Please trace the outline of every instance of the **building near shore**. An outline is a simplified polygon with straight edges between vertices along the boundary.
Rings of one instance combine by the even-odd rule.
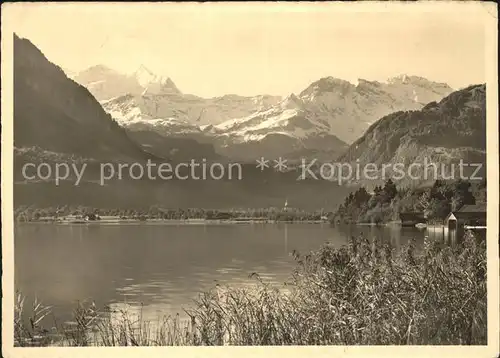
[[[449,231],[450,230],[462,229],[466,226],[479,227],[486,227],[486,208],[485,204],[478,204],[476,205],[463,205],[459,210],[450,212],[445,220],[445,224]]]

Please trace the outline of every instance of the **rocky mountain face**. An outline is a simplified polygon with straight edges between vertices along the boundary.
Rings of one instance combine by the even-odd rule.
[[[141,95],[148,95],[146,94],[155,95],[167,94],[182,95],[181,91],[178,89],[174,83],[169,77],[159,76],[155,74],[145,66],[141,65],[134,73],[131,78],[138,83],[142,89]]]
[[[249,116],[228,121],[205,128],[205,132],[213,135],[217,140],[215,146],[222,153],[233,153],[233,155],[248,153],[247,148],[262,147],[269,156],[285,156],[293,158],[301,155],[314,153],[316,158],[333,160],[347,148],[347,144],[360,137],[373,121],[382,116],[401,109],[419,109],[429,100],[438,100],[452,91],[450,87],[444,84],[435,83],[419,77],[401,76],[390,80],[386,83],[372,82],[360,79],[356,86],[348,82],[330,77],[320,79],[309,86],[298,95],[292,94],[278,104]]]
[[[203,128],[203,133],[212,137],[217,151],[225,155],[242,160],[253,160],[261,156],[269,158],[287,157],[288,160],[299,159],[301,154],[311,153],[315,151],[330,154],[330,159],[334,159],[337,155],[347,148],[347,144],[330,132],[328,122],[324,119],[315,117],[311,112],[307,111],[305,104],[296,96],[292,94],[276,105],[265,110],[256,112],[244,118],[227,121],[220,124]]]
[[[357,84],[352,84],[348,82],[331,77],[323,78],[313,83],[299,95],[307,110],[313,116],[328,123],[330,132],[346,142],[351,143],[362,135],[371,123],[383,116],[399,110],[421,109],[426,103],[441,99],[453,91],[448,85],[434,82],[415,76],[402,75],[388,80],[387,83],[359,79]]]
[[[245,116],[260,110],[278,102],[278,97],[268,96],[245,97],[234,95],[228,95],[216,98],[206,99],[192,95],[174,95],[170,94],[152,95],[147,94],[138,96],[128,94],[109,100],[100,102],[105,110],[112,114],[115,119],[122,125],[126,127],[133,127],[138,123],[149,124],[163,120],[171,123],[178,122],[184,122],[197,130],[204,126],[225,121],[232,118]]]
[[[134,95],[143,95],[148,94],[152,95],[161,94],[182,94],[170,78],[159,76],[155,74],[144,66],[141,65],[133,74],[123,74],[107,67],[103,65],[96,65],[85,70],[75,75],[73,79],[84,86],[100,101],[107,100],[127,94]]]
[[[183,94],[170,78],[157,75],[142,65],[131,75],[122,74],[101,65],[97,65],[88,69],[75,76],[75,80],[86,87],[103,105],[106,110],[113,113],[114,118],[123,125],[127,126],[133,122],[143,121],[147,124],[150,120],[157,119],[167,120],[172,119],[186,122],[196,127],[209,124],[214,124],[235,118],[243,117],[277,103],[282,99],[277,96],[264,95],[249,97],[230,94],[213,98],[203,98],[189,94]]]
[[[343,141],[351,143],[362,135],[369,125],[379,118],[390,113],[400,110],[421,109],[427,102],[439,100],[453,90],[445,84],[436,83],[417,77],[404,76],[392,79],[386,83],[372,82],[360,79],[357,86],[346,81],[330,77],[323,78],[311,84],[297,96],[292,94],[279,104],[267,110],[253,114],[245,118],[232,120],[215,126],[218,130],[251,140],[258,139],[266,134],[266,129],[283,128],[288,126],[284,131],[297,137],[304,138],[316,133],[326,133],[337,136]]]
[[[190,145],[199,147],[198,143],[205,148],[207,144],[217,148],[217,154],[226,155],[233,159],[241,159],[235,152],[224,151],[225,143],[224,138],[216,135],[210,131],[211,125],[203,125],[203,123],[209,123],[225,118],[245,115],[275,102],[275,98],[271,96],[245,97],[231,95],[210,99],[205,99],[191,95],[169,94],[164,94],[158,95],[144,94],[139,96],[130,94],[118,97],[101,103],[104,109],[122,126],[130,133],[132,138],[145,138],[147,132],[162,136],[166,142],[175,142],[182,145],[186,148]],[[159,141],[155,139],[153,152],[164,151],[159,145]],[[214,158],[210,149],[207,153],[207,158]],[[243,152],[249,155],[245,148],[242,148]],[[200,153],[205,152],[200,146]]]
[[[451,170],[455,169],[455,179],[458,179],[459,172],[458,165],[461,159],[465,164],[482,164],[481,173],[485,175],[486,151],[486,89],[484,84],[471,86],[454,92],[438,102],[434,101],[429,103],[420,110],[410,111],[398,111],[382,118],[371,126],[366,133],[351,145],[344,155],[338,159],[343,162],[364,164],[373,163],[380,168],[382,164],[394,165],[398,163],[407,169],[413,164],[434,163],[438,164],[438,174],[444,168],[443,173],[447,176],[451,176]],[[413,166],[412,175],[424,179],[422,166]],[[464,176],[470,176],[475,171],[475,167],[464,167]],[[406,182],[417,181],[405,176]],[[394,173],[389,167],[387,173]],[[434,175],[432,171],[428,176]]]
[[[252,159],[264,152],[270,157],[286,156],[294,158],[306,153],[318,153],[327,158],[335,158],[351,143],[362,135],[374,121],[383,116],[399,110],[413,110],[420,109],[429,102],[441,99],[452,91],[448,84],[436,83],[420,77],[403,75],[389,79],[386,83],[360,79],[357,84],[330,77],[323,78],[311,84],[298,95],[292,94],[283,99],[271,96],[244,97],[232,95],[209,99],[183,94],[125,95],[101,102],[105,110],[122,125],[131,130],[152,130],[164,136],[187,136],[203,142],[213,143],[218,153],[239,160]]]

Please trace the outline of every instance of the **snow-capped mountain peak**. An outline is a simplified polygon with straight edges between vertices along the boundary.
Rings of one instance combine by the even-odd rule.
[[[134,72],[134,76],[142,87],[146,87],[152,82],[157,80],[158,76],[146,67],[144,65],[140,65],[138,69]]]
[[[416,82],[420,79],[424,79],[417,76],[412,76],[405,74],[401,74],[396,76],[388,78],[387,83],[390,84],[394,85],[399,84],[409,84],[415,82]]]
[[[293,93],[289,95],[284,99],[280,102],[280,107],[283,109],[301,109],[304,105],[303,101],[299,98]]]
[[[346,93],[354,89],[355,85],[345,80],[340,79],[329,76],[328,77],[324,77],[312,83],[304,90],[300,93],[299,97],[303,99],[306,98],[313,99],[326,93],[337,93],[341,94]]]
[[[397,76],[389,78],[386,82],[390,85],[411,85],[419,87],[429,87],[427,88],[434,87],[447,88],[451,93],[452,89],[445,83],[441,83],[432,81],[420,76],[402,74]]]
[[[181,92],[177,87],[170,77],[162,77],[160,78],[161,92],[164,93],[173,93],[180,94]]]
[[[381,87],[382,85],[383,84],[377,81],[372,81],[361,78],[358,78],[356,84],[356,86],[357,88],[362,87]]]
[[[169,77],[158,75],[156,74],[145,66],[141,65],[134,73],[133,75],[139,84],[143,89],[142,95],[151,94],[181,94],[180,90],[176,86],[174,82]]]

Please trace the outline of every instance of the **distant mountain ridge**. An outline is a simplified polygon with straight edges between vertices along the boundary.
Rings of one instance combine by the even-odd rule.
[[[360,79],[357,84],[331,77],[322,78],[305,88],[299,95],[291,94],[283,99],[272,96],[243,97],[234,95],[205,99],[193,95],[174,93],[125,95],[101,102],[104,109],[122,125],[131,130],[152,130],[164,136],[188,137],[205,142],[214,143],[217,153],[241,160],[253,159],[253,151],[265,152],[272,157],[285,156],[296,157],[299,153],[321,151],[328,157],[338,156],[351,143],[364,133],[371,123],[381,117],[395,111],[421,109],[427,102],[439,100],[453,91],[448,85],[431,81],[422,77],[402,75],[388,79],[385,83]],[[332,142],[328,143],[323,138],[330,138]]]
[[[245,116],[279,102],[282,97],[269,95],[249,96],[242,96],[230,94],[219,97],[209,98],[203,98],[190,94],[183,94],[169,77],[157,75],[143,65],[130,75],[119,73],[103,65],[98,65],[87,69],[75,76],[75,81],[87,87],[92,94],[102,103],[106,110],[113,112],[114,118],[123,125],[128,125],[130,120],[147,122],[151,119],[172,119],[181,120],[189,123],[196,127],[202,125],[218,123],[229,119]]]
[[[271,142],[270,137],[276,138],[281,137],[288,145],[276,141],[275,150],[270,150],[271,156],[285,155],[294,156],[294,152],[305,150],[328,153],[327,158],[334,159],[347,148],[347,144],[361,136],[373,121],[391,112],[403,109],[420,109],[425,105],[419,102],[419,97],[428,100],[439,100],[445,95],[451,92],[451,88],[445,84],[436,83],[417,76],[403,76],[389,80],[387,84],[359,79],[357,86],[349,82],[331,77],[323,78],[311,84],[298,95],[291,94],[278,104],[245,117],[227,121],[204,129],[224,144],[218,149],[223,153],[247,152],[246,147],[256,147],[258,143]],[[322,139],[329,138],[329,143]],[[218,142],[214,141],[217,149]]]
[[[166,93],[155,95],[145,93],[140,95],[127,94],[107,100],[101,101],[103,108],[108,112],[122,125],[126,127],[132,127],[141,122],[146,125],[152,122],[163,120],[167,121],[185,122],[197,131],[202,127],[234,118],[248,115],[279,102],[281,98],[266,95],[251,97],[246,97],[235,95],[228,95],[207,99],[187,94],[176,94]]]
[[[288,101],[293,98],[295,105],[298,100],[307,112],[314,113],[317,117],[328,120],[331,127],[335,125],[335,135],[344,141],[349,143],[357,139],[369,125],[379,118],[392,112],[400,110],[420,109],[429,102],[440,100],[454,90],[446,84],[434,82],[418,76],[402,75],[390,78],[385,82],[369,81],[361,78],[355,84],[333,77],[322,78],[312,83],[297,95],[292,93],[285,100],[278,96],[263,95],[250,97],[231,95],[207,99],[188,94],[182,94],[170,78],[158,76],[142,65],[133,75],[120,74],[103,66],[94,66],[76,75],[75,80],[89,88],[96,98],[103,102],[105,109],[113,111],[116,117],[122,124],[126,124],[126,119],[131,117],[130,111],[142,114],[134,117],[136,121],[143,117],[145,122],[151,118],[166,119],[170,118],[181,119],[195,126],[206,125],[215,125],[236,120],[245,121],[247,116],[256,117],[259,112],[266,111],[272,107],[283,106],[282,100]],[[133,95],[126,97],[130,103],[123,109],[123,99],[124,95]],[[285,112],[282,117],[287,118]]]

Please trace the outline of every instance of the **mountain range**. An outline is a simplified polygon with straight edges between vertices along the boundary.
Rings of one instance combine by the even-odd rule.
[[[421,77],[403,75],[389,79],[385,82],[369,81],[360,78],[356,84],[332,77],[322,78],[312,83],[297,95],[291,94],[284,98],[268,95],[249,97],[230,95],[206,99],[193,95],[181,93],[170,79],[163,80],[161,76],[154,75],[143,66],[132,75],[121,75],[103,66],[94,66],[74,78],[88,88],[101,102],[103,107],[116,121],[129,130],[153,131],[163,136],[187,137],[213,144],[217,153],[238,160],[252,160],[263,154],[272,158],[282,156],[298,158],[305,153],[316,153],[330,159],[337,157],[351,143],[362,135],[375,120],[394,111],[421,109],[426,103],[439,100],[453,91],[448,85],[431,81]],[[150,87],[154,87],[155,91],[148,92]]]
[[[102,65],[96,65],[85,70],[74,76],[74,80],[88,88],[91,93],[111,112],[119,123],[132,126],[138,122],[148,122],[157,119],[167,120],[171,118],[187,122],[194,126],[219,123],[233,118],[245,116],[279,102],[280,97],[267,95],[248,97],[231,94],[208,99],[189,94],[183,94],[169,77],[157,75],[143,65],[131,74],[123,74]]]

